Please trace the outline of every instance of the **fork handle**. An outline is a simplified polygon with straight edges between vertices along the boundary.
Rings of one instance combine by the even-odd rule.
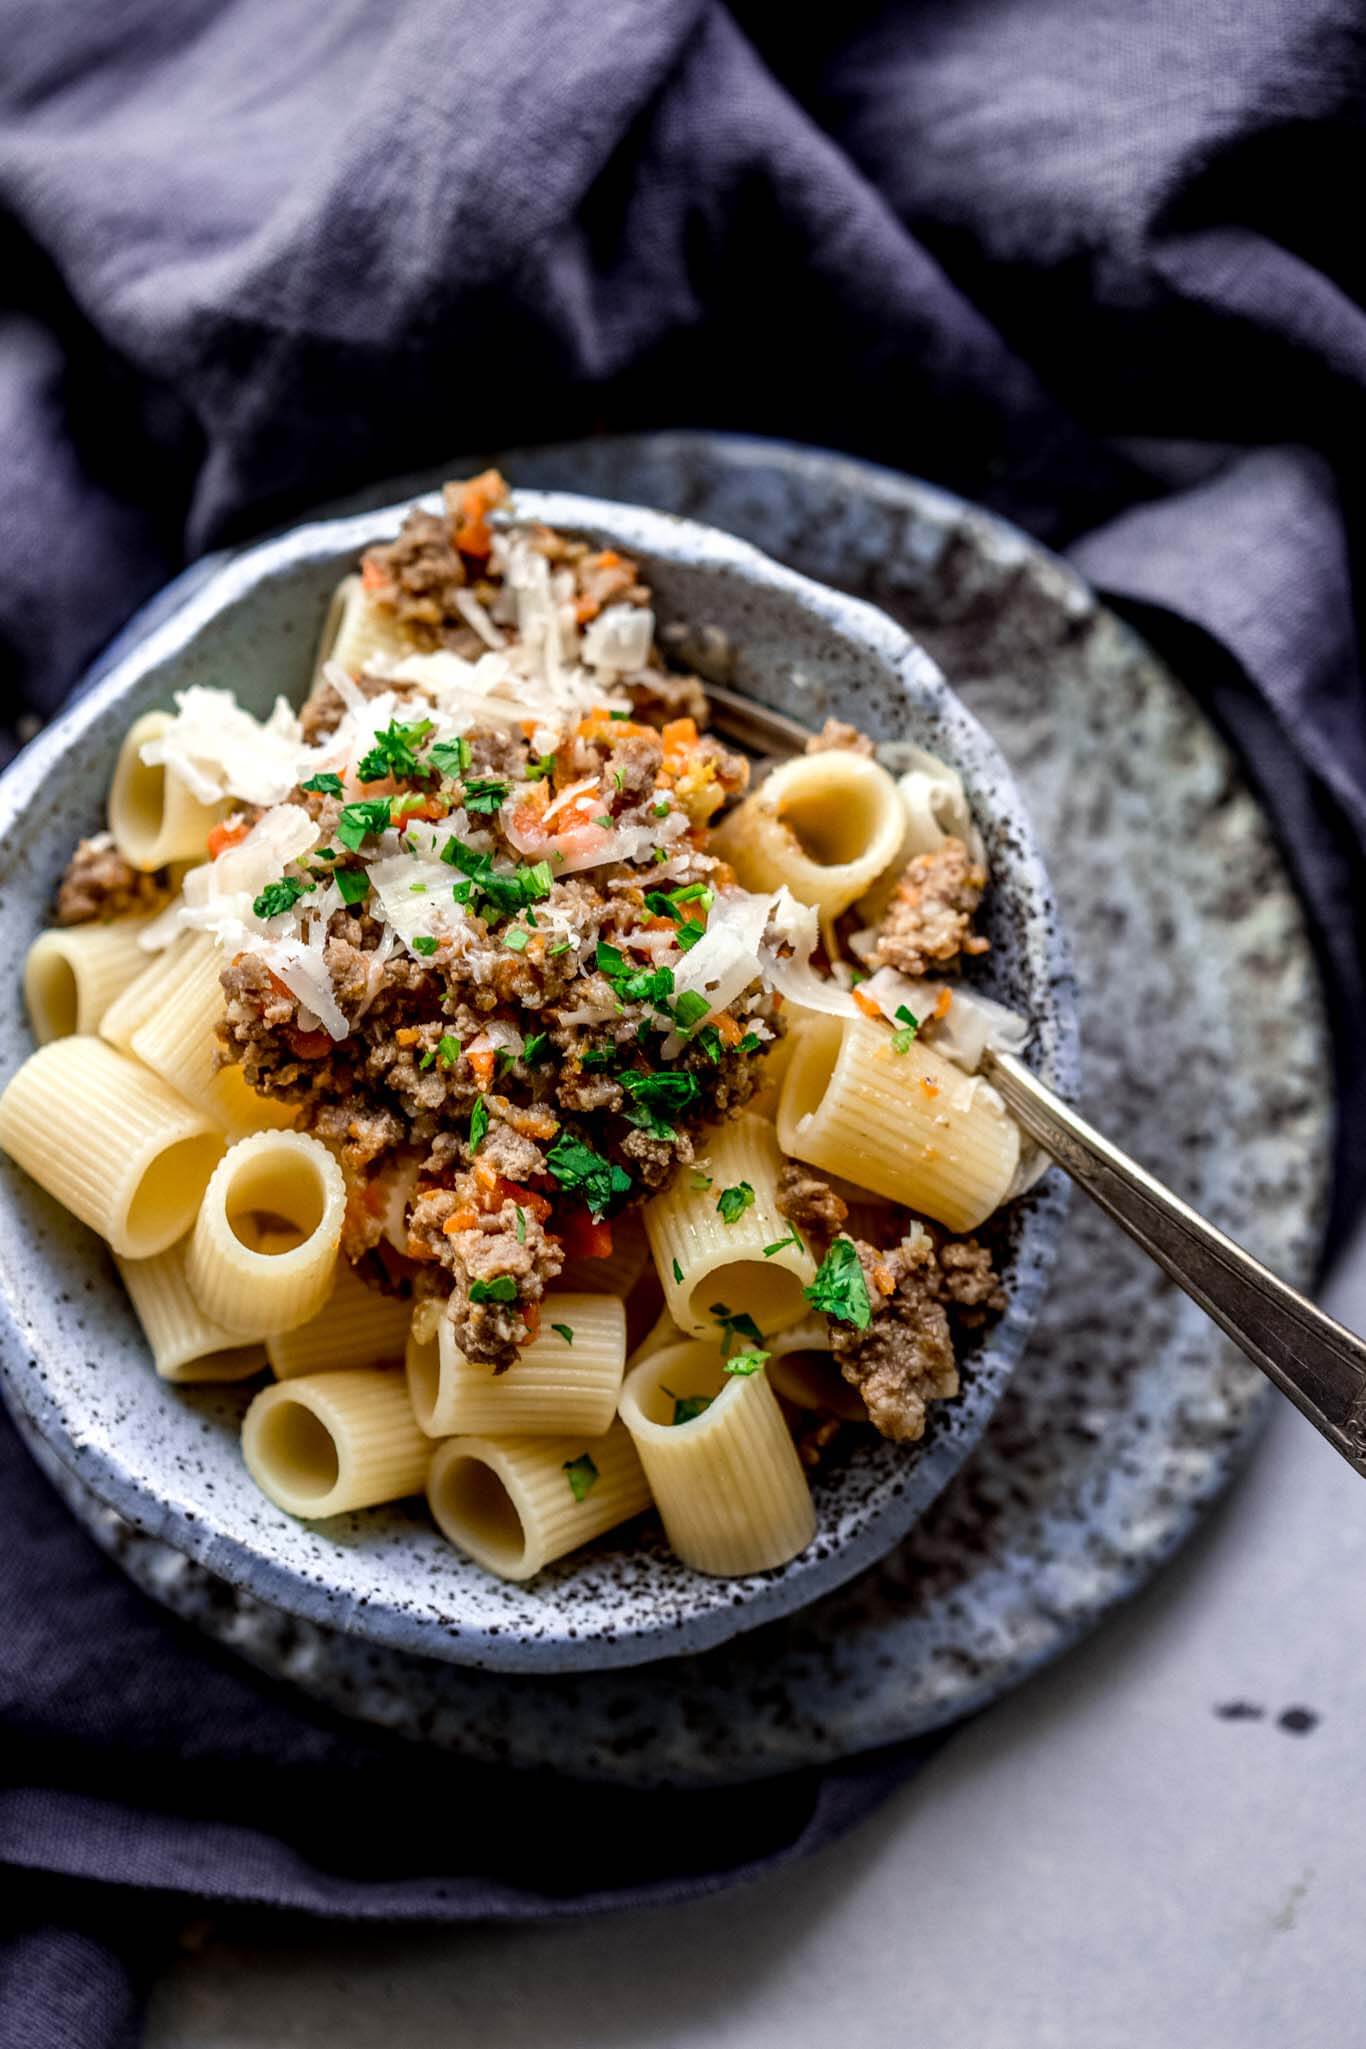
[[[987,1050],[981,1067],[1026,1133],[1128,1233],[1278,1387],[1357,1471],[1366,1475],[1366,1345],[1217,1230],[1081,1118],[1012,1054]]]

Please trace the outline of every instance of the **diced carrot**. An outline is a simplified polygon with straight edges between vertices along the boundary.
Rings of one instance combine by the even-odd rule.
[[[451,1213],[442,1226],[443,1234],[449,1237],[475,1228],[479,1221],[478,1211],[471,1207],[462,1207]]]
[[[661,737],[664,746],[666,762],[685,754],[697,745],[698,731],[694,718],[687,717],[667,722],[662,728]]]
[[[411,821],[436,822],[447,815],[450,807],[447,800],[439,795],[431,795],[416,801],[409,801],[404,804],[402,815],[395,819],[396,829],[403,833]]]
[[[490,469],[465,483],[461,495],[461,515],[455,532],[455,544],[461,554],[486,559],[491,552],[492,538],[486,522],[487,513],[506,496],[506,485],[498,471]]]
[[[598,614],[601,608],[598,600],[584,595],[578,599],[575,605],[575,622],[582,626],[591,622]]]
[[[878,1290],[884,1297],[888,1297],[895,1292],[895,1280],[890,1270],[886,1267],[880,1264],[874,1267],[873,1274],[874,1283]]]
[[[521,1304],[521,1313],[528,1331],[528,1342],[534,1341],[539,1333],[541,1321],[541,1309],[539,1303]]]
[[[951,990],[946,986],[941,988],[933,1014],[934,1020],[942,1020],[948,1013],[953,1003],[953,995]]]
[[[488,1048],[472,1052],[467,1052],[466,1056],[478,1079],[482,1088],[486,1088],[493,1078],[496,1056],[494,1049]]]
[[[234,824],[221,823],[210,829],[207,840],[207,850],[210,859],[215,859],[226,850],[241,843],[252,829],[244,819]]]
[[[609,548],[599,552],[595,557],[590,558],[592,567],[602,569],[620,567],[622,560],[620,554],[614,549]]]
[[[561,1223],[558,1230],[567,1258],[609,1258],[613,1250],[612,1224],[608,1219],[593,1219],[586,1207],[569,1211]]]
[[[421,1028],[405,1027],[397,1030],[395,1034],[396,1043],[402,1047],[410,1047],[419,1043],[422,1037]]]
[[[390,579],[386,570],[375,558],[368,554],[362,557],[361,572],[362,585],[365,591],[373,595],[389,587]]]
[[[855,987],[852,992],[854,1002],[864,1016],[874,1021],[881,1021],[882,1013],[876,1002],[859,988]]]
[[[717,1014],[711,1021],[715,1024],[722,1042],[731,1048],[738,1044],[743,1035],[738,1023],[725,1011]]]
[[[939,1086],[927,1077],[922,1077],[920,1083],[923,1093],[930,1098],[937,1097],[941,1091]]]
[[[533,719],[525,719],[520,722],[520,728],[525,738],[531,739],[536,730],[537,722]]]

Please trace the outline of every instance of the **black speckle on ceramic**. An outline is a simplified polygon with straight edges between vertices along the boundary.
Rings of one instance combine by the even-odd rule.
[[[262,1601],[377,1646],[494,1670],[580,1672],[700,1651],[828,1593],[884,1555],[915,1523],[963,1463],[1000,1397],[1034,1320],[1059,1234],[1066,1192],[1055,1176],[1013,1208],[1003,1269],[1011,1305],[965,1353],[960,1396],[937,1407],[923,1443],[908,1451],[868,1434],[817,1480],[818,1537],[796,1561],[738,1582],[705,1578],[678,1563],[651,1522],[569,1557],[524,1586],[497,1581],[460,1555],[408,1506],[307,1525],[284,1515],[255,1490],[241,1462],[237,1432],[248,1390],[167,1388],[153,1380],[131,1309],[96,1241],[6,1163],[0,1177],[0,1279],[7,1397],[83,1483],[123,1517]],[[953,695],[935,664],[886,612],[778,566],[743,540],[668,513],[523,490],[521,512],[614,543],[642,561],[662,619],[723,636],[737,686],[771,702],[854,718],[880,740],[924,743],[959,767],[987,842],[993,877],[987,925],[994,943],[980,983],[1034,1021],[1033,1061],[1065,1093],[1075,1089],[1075,1025],[1070,971],[1047,878],[1016,788],[993,741]],[[0,944],[16,962],[37,929],[73,838],[96,825],[119,740],[132,718],[191,682],[228,685],[257,712],[306,688],[310,649],[332,588],[366,543],[397,530],[403,505],[310,524],[234,556],[153,610],[70,710],[20,757],[0,784]],[[11,1072],[29,1048],[16,989],[0,1016],[0,1071]]]

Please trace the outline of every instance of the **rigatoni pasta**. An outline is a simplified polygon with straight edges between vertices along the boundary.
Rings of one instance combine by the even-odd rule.
[[[437,1525],[452,1543],[490,1571],[515,1582],[530,1579],[550,1563],[643,1512],[650,1504],[650,1491],[630,1434],[617,1422],[606,1434],[593,1437],[451,1437],[437,1445],[428,1471],[427,1498]]]
[[[256,1134],[239,1142],[227,1151],[208,1182],[190,1241],[187,1264],[189,1282],[206,1315],[249,1338],[264,1338],[307,1322],[319,1312],[332,1288],[346,1201],[342,1172],[325,1146],[305,1134],[281,1131]]]
[[[430,1446],[413,1417],[400,1373],[351,1369],[274,1383],[256,1395],[243,1422],[242,1445],[247,1468],[262,1491],[285,1511],[305,1519],[317,1519],[391,1502],[420,1491],[425,1481]]]
[[[244,1344],[240,1337],[207,1319],[189,1286],[185,1270],[186,1242],[182,1240],[164,1252],[141,1260],[118,1259],[118,1268],[148,1342],[158,1377],[176,1384],[233,1382],[252,1377],[266,1368],[266,1354],[260,1345]]]
[[[336,1262],[332,1286],[320,1309],[306,1321],[266,1337],[265,1349],[273,1374],[282,1381],[321,1372],[373,1367],[402,1363],[412,1317],[412,1302],[400,1294],[384,1292],[362,1280],[344,1256]]]
[[[613,1423],[625,1366],[626,1326],[624,1303],[618,1296],[560,1292],[548,1296],[540,1332],[504,1373],[468,1359],[459,1351],[449,1319],[441,1318],[436,1335],[425,1341],[410,1333],[406,1357],[409,1390],[417,1420],[427,1435],[576,1435],[600,1437]]]
[[[175,769],[143,761],[143,748],[161,739],[173,722],[171,714],[153,710],[135,721],[122,743],[109,794],[108,825],[119,852],[134,869],[148,873],[174,862],[203,860],[210,831],[223,817],[225,805],[200,803]]]
[[[41,1045],[63,1036],[96,1034],[109,1007],[145,969],[149,958],[138,943],[150,920],[144,917],[130,917],[110,921],[52,928],[40,934],[29,948],[24,967],[24,998],[34,1039]]]
[[[865,756],[842,749],[797,757],[773,769],[756,792],[730,814],[717,833],[715,842],[748,889],[764,890],[786,885],[799,900],[832,917],[845,910],[896,860],[906,823],[896,786],[886,769]]]
[[[635,1443],[671,1547],[684,1562],[708,1574],[741,1575],[781,1566],[804,1549],[815,1532],[815,1514],[807,1481],[761,1361],[754,1365],[752,1355],[732,1354],[730,1372],[715,1346],[692,1342],[651,1353],[627,1378],[619,1412]]]
[[[220,1045],[216,1032],[225,1010],[219,950],[210,934],[196,936],[159,977],[155,1003],[130,1032],[129,1050],[235,1139],[263,1129],[281,1129],[293,1121],[294,1110],[290,1104],[259,1095],[248,1086],[239,1065],[219,1065]],[[123,1021],[115,1018],[114,1029],[119,1029]]]

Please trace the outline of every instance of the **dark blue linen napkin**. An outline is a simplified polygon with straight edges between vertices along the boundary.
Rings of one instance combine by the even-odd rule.
[[[701,0],[334,1],[114,0],[85,11],[0,0],[0,455],[0,707],[11,749],[136,606],[189,558],[379,477],[427,466],[445,450],[640,426],[703,424],[824,443],[939,479],[1062,547],[1161,642],[1246,757],[1299,879],[1327,971],[1343,1106],[1338,1223],[1352,1215],[1366,1181],[1362,1044],[1366,722],[1358,644],[1366,266],[1350,200],[1362,181],[1366,35],[1349,0],[1247,0],[1236,10],[1157,0],[859,0],[825,11]],[[0,2043],[101,2049],[136,2037],[139,1982],[189,1901],[263,1901],[319,1914],[463,1918],[581,1912],[701,1890],[776,1867],[846,1828],[913,1768],[914,1750],[707,1799],[593,1794],[520,1780],[426,1757],[317,1713],[168,1622],[95,1552],[0,1424],[0,1883]],[[402,1822],[456,1803],[490,1822],[434,1863],[441,1831]]]

